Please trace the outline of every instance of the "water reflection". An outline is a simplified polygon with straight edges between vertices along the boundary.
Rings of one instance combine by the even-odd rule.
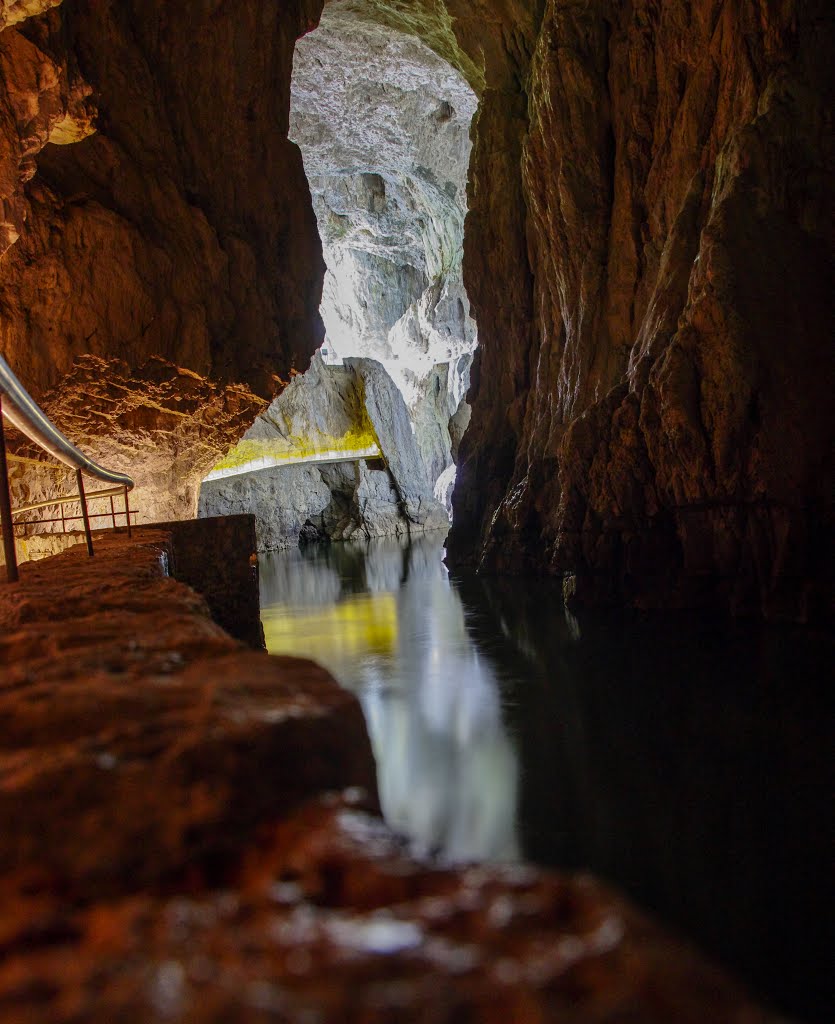
[[[556,581],[447,578],[439,538],[426,538],[408,547],[379,541],[366,547],[338,544],[262,559],[262,606],[269,649],[313,657],[359,695],[377,758],[382,805],[390,823],[428,848],[462,859],[525,857],[543,863],[588,870],[609,879],[799,1019],[825,1020],[832,1001],[831,973],[822,968],[831,947],[831,919],[822,911],[831,895],[830,801],[832,774],[828,681],[833,661],[832,638],[826,634],[679,617],[567,617]]]
[[[262,560],[262,617],[269,650],[314,658],[357,694],[363,706],[377,763],[381,803],[388,822],[423,847],[454,859],[503,859],[517,857],[516,816],[518,774],[515,753],[503,724],[498,683],[490,662],[469,639],[462,604],[443,566],[440,538],[427,536],[407,547],[390,540],[363,545],[343,544],[297,550]]]

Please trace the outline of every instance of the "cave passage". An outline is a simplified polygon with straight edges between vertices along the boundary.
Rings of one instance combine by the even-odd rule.
[[[326,365],[336,365],[353,356],[379,361],[397,386],[405,401],[420,458],[411,471],[421,476],[450,513],[458,445],[470,415],[465,399],[477,333],[462,278],[463,231],[467,199],[467,173],[471,148],[469,132],[478,99],[461,75],[417,38],[377,24],[337,5],[327,7],[318,28],[297,42],[292,87],[290,136],[301,148],[327,267],[320,310],[327,333],[320,353]]]

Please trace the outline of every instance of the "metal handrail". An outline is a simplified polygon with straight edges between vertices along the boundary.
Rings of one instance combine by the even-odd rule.
[[[92,460],[82,452],[52,423],[24,388],[3,357],[0,355],[0,391],[8,401],[3,403],[3,415],[28,437],[60,462],[76,470],[80,470],[104,482],[118,484],[131,490],[135,482],[127,475],[109,470]]]
[[[83,478],[83,472],[108,484],[118,485],[103,491],[92,493],[89,498],[111,496],[118,493],[124,493],[126,525],[129,537],[131,532],[128,492],[134,488],[134,480],[125,474],[109,470],[88,457],[69,440],[49,419],[27,392],[0,354],[0,512],[8,581],[15,582],[18,578],[17,559],[15,545],[13,515],[56,504],[62,506],[69,501],[80,501],[88,552],[91,557],[94,552]],[[71,497],[36,503],[12,511],[11,506],[3,417],[9,419],[22,433],[61,463],[75,470],[78,492]]]
[[[13,508],[12,513],[13,517],[29,512],[57,505],[73,504],[79,502],[80,494],[73,494],[61,497],[46,499]],[[98,498],[111,497],[124,494],[124,487],[116,486],[92,492],[85,492],[85,497],[88,502]]]

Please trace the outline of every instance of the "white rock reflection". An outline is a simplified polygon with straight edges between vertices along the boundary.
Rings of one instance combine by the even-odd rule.
[[[381,802],[387,821],[422,847],[456,860],[517,858],[519,852],[516,831],[518,771],[515,752],[503,725],[498,681],[490,663],[468,638],[461,601],[448,580],[439,538],[425,538],[405,548],[395,542],[380,541],[361,547],[345,543],[262,558],[262,614],[269,651],[310,657],[324,665],[361,699],[377,763]]]

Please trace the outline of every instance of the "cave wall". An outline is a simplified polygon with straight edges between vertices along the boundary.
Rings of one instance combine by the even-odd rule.
[[[327,266],[320,310],[327,332],[321,355],[333,364],[345,357],[363,356],[380,362],[402,392],[438,498],[451,510],[449,498],[455,474],[452,416],[466,417],[470,364],[478,341],[462,274],[464,223],[467,207],[467,181],[471,150],[470,127],[479,99],[462,72],[424,42],[410,25],[381,23],[377,7],[338,0],[325,6],[318,28],[296,44],[291,97],[290,135],[301,149]]]
[[[396,381],[403,372],[421,378],[438,362],[453,360],[475,348],[475,326],[467,315],[468,302],[461,278],[461,256],[470,147],[469,128],[478,98],[460,73],[413,35],[363,17],[350,3],[327,4],[317,30],[298,42],[294,60],[290,125],[291,137],[301,148],[327,264],[322,310],[329,350],[339,356],[364,356],[383,361]],[[400,386],[409,402],[409,388],[405,381]]]
[[[238,439],[292,368],[305,367],[323,334],[318,308],[324,266],[298,148],[287,140],[292,55],[297,37],[316,23],[322,0],[300,0],[286,4],[196,2],[176,6],[160,0],[74,0],[63,4],[4,4],[0,24],[18,22],[0,33],[0,209],[0,349],[22,381],[62,428],[92,455],[139,478],[142,518],[194,515],[200,477]],[[112,415],[107,385],[77,390],[79,360],[90,357],[121,362],[116,381],[152,375],[155,389],[167,364],[174,401],[161,409],[153,392],[126,428]],[[76,421],[63,411],[86,403],[95,429],[78,434]],[[194,418],[191,399],[200,389],[213,396],[214,414]],[[206,453],[191,466],[187,457],[197,446]],[[39,486],[30,479],[17,498]]]
[[[578,601],[627,601],[649,605],[717,603],[735,610],[805,618],[825,603],[826,542],[832,527],[832,411],[831,231],[832,191],[831,79],[825,54],[831,51],[833,20],[827,4],[812,2],[584,3],[550,0],[534,33],[511,36],[504,63],[516,72],[485,92],[476,130],[464,274],[482,342],[473,375],[471,426],[463,441],[450,552],[455,562],[511,571],[531,568],[573,573],[568,592]]]
[[[405,536],[449,528],[447,509],[433,495],[432,465],[419,443],[428,437],[428,430],[414,432],[413,422],[399,388],[380,362],[360,357],[347,358],[342,366],[326,364],[317,352],[306,374],[298,374],[258,418],[239,444],[201,485],[198,512],[203,517],[249,512],[255,513],[259,551],[297,546],[300,541],[366,539],[374,537]],[[338,452],[352,456],[344,462],[333,458]]]
[[[323,268],[299,152],[287,139],[290,70],[296,37],[315,22],[322,4],[309,0],[275,6],[256,2],[221,4],[207,0],[177,6],[158,0],[76,0],[4,32],[2,38],[70,67],[70,82],[83,81],[95,107],[95,133],[75,145],[46,145],[36,156],[38,174],[26,187],[27,219],[23,234],[4,259],[0,297],[3,349],[35,393],[56,383],[77,354],[118,355],[135,366],[156,355],[212,378],[247,383],[266,397],[274,374],[305,365],[322,334],[317,308]]]

